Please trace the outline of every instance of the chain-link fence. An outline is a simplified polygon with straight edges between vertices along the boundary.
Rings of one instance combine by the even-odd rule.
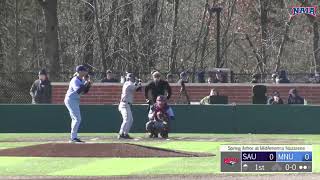
[[[288,74],[287,76],[291,83],[318,83],[319,80],[318,79],[314,74],[310,73],[295,73],[293,74]],[[233,75],[234,76],[230,78],[230,82],[235,83],[247,83],[252,81],[253,77],[253,75],[249,74],[238,73],[234,73]],[[259,80],[258,81],[262,83],[273,83],[272,76],[272,74],[259,75],[258,73]]]
[[[36,74],[24,72],[20,72],[22,73],[11,73],[13,74],[5,73],[1,73],[0,76],[0,103],[31,103],[31,99],[29,93],[30,88],[33,81],[36,77]]]
[[[31,103],[30,89],[33,82],[38,78],[37,73],[33,72],[21,72],[19,73],[0,73],[0,103]],[[289,74],[288,76],[289,80],[293,83],[311,83],[315,82],[315,78],[313,74],[301,73],[295,74]],[[252,79],[252,74],[246,74],[232,73],[228,77],[228,82],[235,83],[249,83]],[[60,78],[59,82],[68,82],[72,78],[73,74],[69,72],[60,73]],[[99,82],[105,77],[105,73],[95,73],[91,74],[91,77],[94,82]],[[145,82],[148,82],[151,78],[150,72],[144,74],[136,75]],[[268,83],[272,82],[271,78],[271,74],[266,74],[268,75],[264,75],[265,82]],[[120,82],[120,77],[124,74],[120,73],[114,73],[114,77]],[[174,81],[177,82],[179,77],[177,72],[174,76]],[[205,73],[205,78],[208,78],[208,73]],[[195,76],[195,82],[197,82],[197,78]],[[189,77],[190,83],[192,78]],[[165,78],[166,73],[163,77]],[[191,76],[191,73],[188,75]]]

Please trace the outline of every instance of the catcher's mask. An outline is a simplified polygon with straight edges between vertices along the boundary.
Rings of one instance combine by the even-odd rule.
[[[158,105],[158,106],[162,107],[166,105],[166,97],[162,95],[161,95],[159,96],[158,96],[156,100]]]

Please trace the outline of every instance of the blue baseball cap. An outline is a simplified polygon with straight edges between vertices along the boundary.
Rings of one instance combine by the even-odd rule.
[[[85,71],[89,71],[87,69],[84,65],[80,65],[76,67],[76,72]]]

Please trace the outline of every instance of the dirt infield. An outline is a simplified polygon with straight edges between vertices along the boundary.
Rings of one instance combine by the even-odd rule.
[[[63,143],[47,143],[49,144],[44,144],[28,146],[23,147],[0,150],[0,156],[9,156],[32,157],[136,157],[134,158],[141,157],[200,157],[213,156],[213,154],[203,153],[186,152],[152,147],[145,146],[133,144],[123,143],[85,143],[81,144]]]

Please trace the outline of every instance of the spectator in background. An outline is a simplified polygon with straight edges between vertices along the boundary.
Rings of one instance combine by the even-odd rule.
[[[180,74],[180,78],[177,83],[180,84],[188,83],[188,76],[186,72],[181,72]]]
[[[284,104],[283,100],[281,99],[280,94],[278,91],[274,91],[273,94],[273,96],[268,99],[268,104],[271,105],[280,104]]]
[[[32,104],[50,104],[51,102],[52,94],[52,88],[51,83],[48,79],[47,73],[45,69],[40,70],[38,76],[39,77],[32,85],[30,90],[30,94],[32,98]]]
[[[207,83],[210,83],[208,84],[214,83],[214,77],[210,76],[207,78]]]
[[[208,72],[208,77],[207,81],[209,84],[212,83],[222,83],[223,81],[223,72],[220,70],[216,71],[218,72]]]
[[[295,89],[292,89],[289,91],[288,104],[304,104],[304,97],[303,99],[300,95],[299,97],[298,91],[294,88]]]
[[[210,104],[210,97],[213,96],[219,96],[219,92],[214,89],[212,89],[211,88],[210,95],[205,97],[200,101],[200,105],[206,105]]]
[[[277,73],[273,73],[272,76],[272,83],[276,84],[277,82],[277,77],[278,77]]]
[[[320,83],[320,74],[316,72],[317,73],[310,73],[309,76],[308,81],[305,83]]]
[[[225,74],[224,75],[223,71],[219,70],[216,72],[214,83],[226,83]]]
[[[205,72],[203,71],[201,71],[197,73],[198,84],[199,83],[205,83]]]
[[[320,75],[317,71],[317,73],[315,73],[313,78],[312,83],[320,83]]]
[[[216,74],[214,72],[210,71],[206,74],[208,74],[207,79],[207,83],[212,84],[210,83],[215,83],[216,79],[215,81],[216,77]]]
[[[175,83],[173,74],[169,73],[168,75],[167,73],[167,82],[170,83]]]
[[[258,75],[260,74],[254,74],[252,77],[251,83],[259,83],[260,76]]]
[[[186,72],[181,72],[180,74],[180,78],[178,82],[178,83],[180,86],[179,98],[178,101],[182,100],[182,104],[190,104],[190,98],[187,92],[186,88],[185,83],[188,83],[188,76]]]
[[[315,83],[315,74],[314,73],[310,73],[308,76],[308,80],[306,80],[306,83]]]
[[[290,82],[287,77],[287,74],[285,70],[281,70],[279,76],[279,78],[277,80],[278,85],[280,83],[290,83]]]
[[[106,73],[106,77],[100,81],[103,83],[113,83],[120,82],[118,80],[114,78],[114,75],[111,70],[107,70]]]

